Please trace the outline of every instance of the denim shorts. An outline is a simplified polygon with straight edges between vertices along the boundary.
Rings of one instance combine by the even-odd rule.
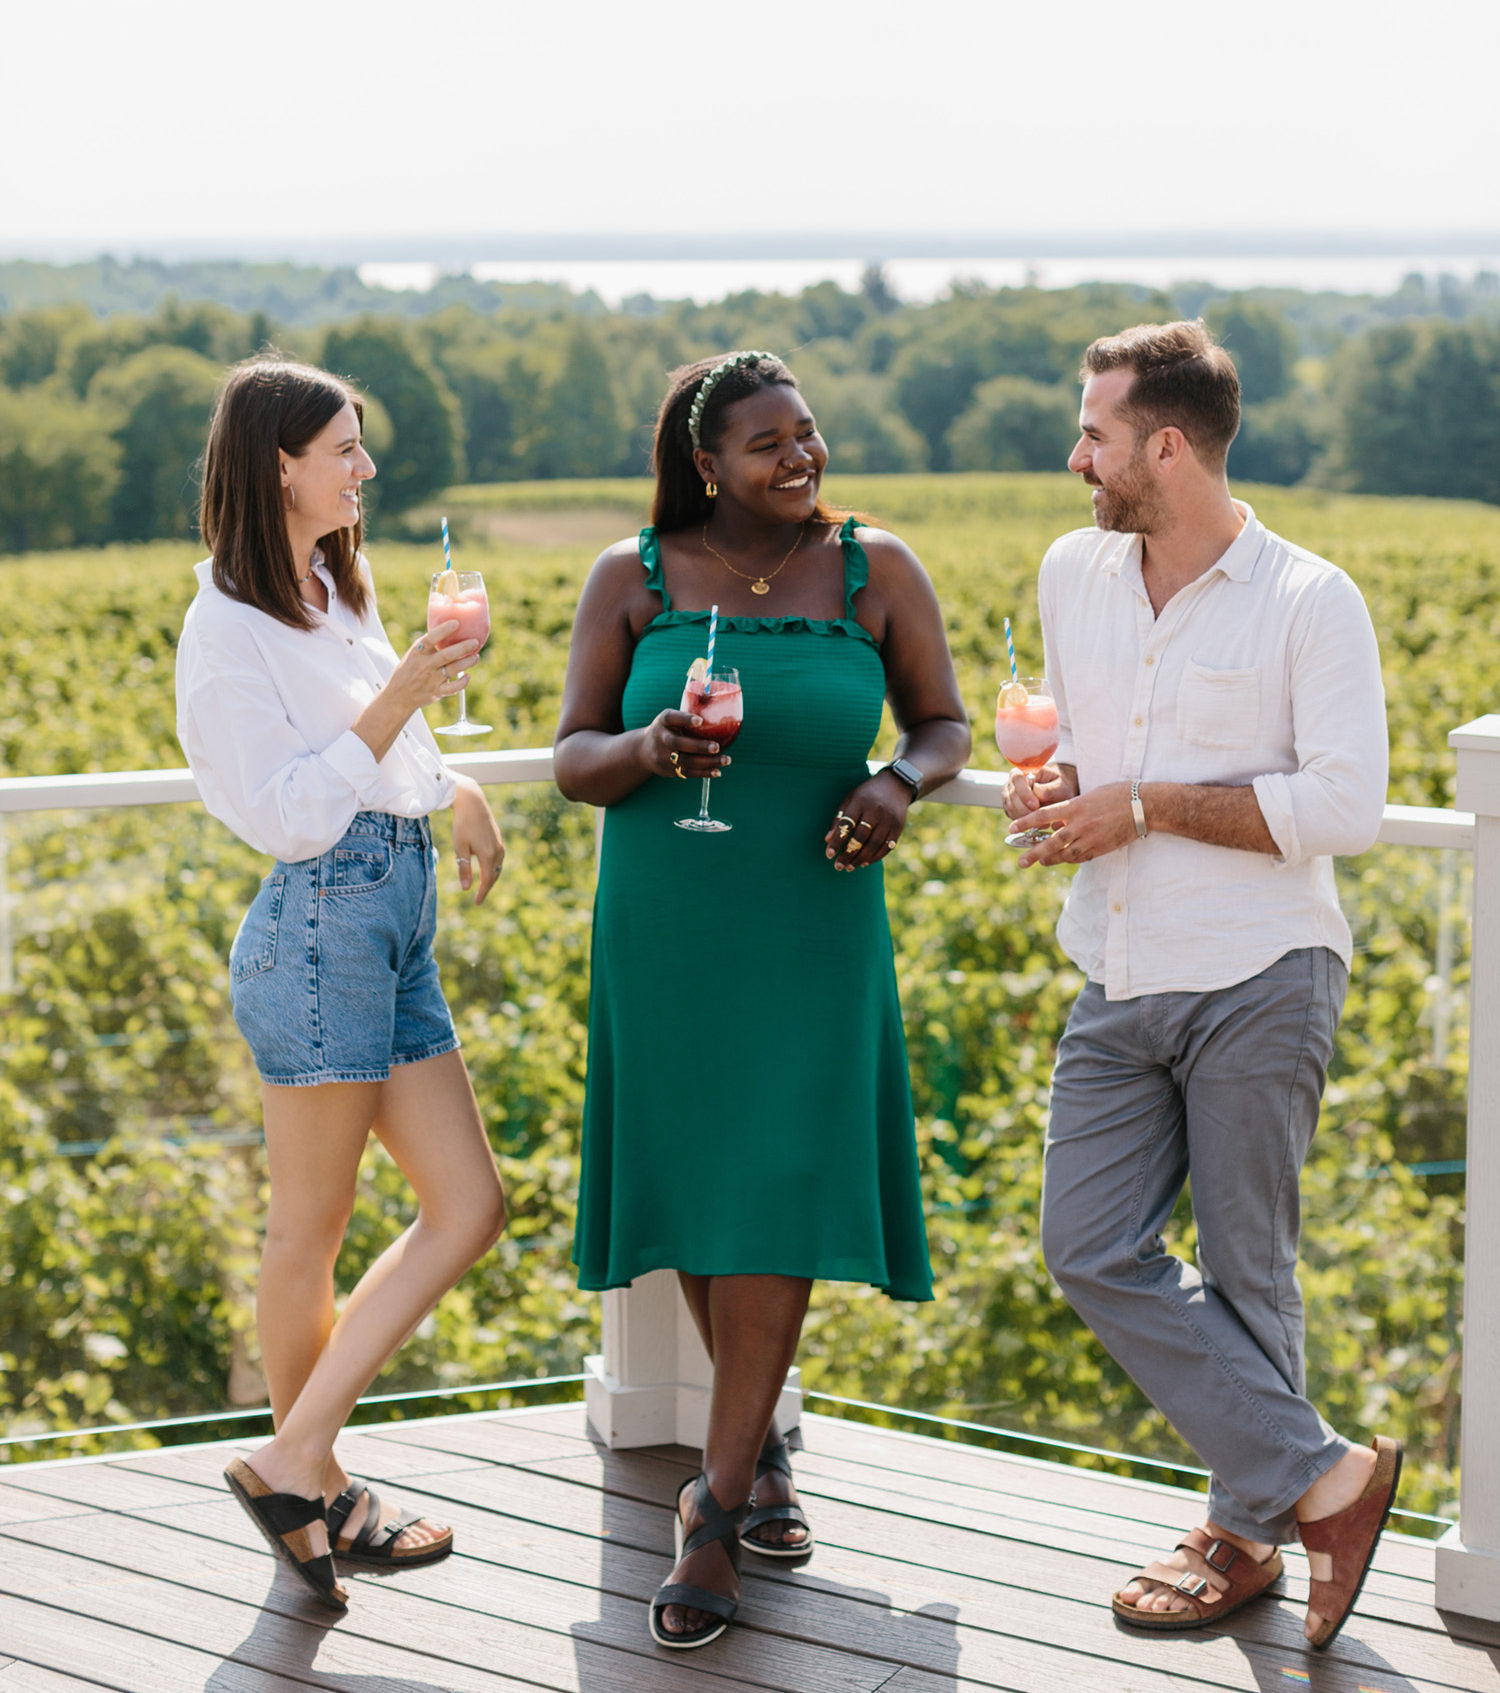
[[[276,865],[261,886],[232,944],[229,963],[233,1014],[265,1083],[294,1086],[385,1080],[391,1068],[452,1051],[459,1044],[441,987],[434,955],[437,858],[427,820],[361,811],[335,846],[317,858]]]

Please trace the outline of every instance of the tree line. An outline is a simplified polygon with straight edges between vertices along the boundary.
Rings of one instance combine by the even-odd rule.
[[[746,292],[706,306],[635,301],[622,311],[584,310],[558,291],[483,311],[462,301],[418,317],[368,314],[320,325],[281,325],[267,312],[170,298],[152,313],[100,317],[80,302],[0,314],[0,552],[193,534],[197,496],[196,466],[213,400],[227,364],[272,346],[350,377],[368,394],[366,436],[379,465],[376,509],[398,515],[457,483],[643,474],[665,373],[679,363],[735,346],[764,345],[790,358],[842,472],[1060,470],[1076,435],[1077,362],[1088,341],[1134,322],[1200,310],[1237,360],[1245,398],[1244,424],[1229,461],[1234,479],[1377,493],[1500,500],[1500,310],[1482,280],[1448,312],[1409,289],[1405,299],[1420,314],[1370,322],[1344,335],[1329,316],[1326,296],[1218,295],[1099,284],[1061,290],[960,285],[934,304],[902,304],[873,268],[855,292],[825,282],[792,296]]]

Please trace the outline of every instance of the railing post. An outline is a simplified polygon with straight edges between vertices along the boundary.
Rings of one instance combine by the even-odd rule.
[[[1474,812],[1473,924],[1471,958],[1465,1254],[1459,1521],[1437,1544],[1436,1601],[1439,1609],[1500,1621],[1500,1445],[1496,1441],[1496,1407],[1500,1405],[1500,785],[1500,715],[1490,715],[1453,730],[1448,742],[1457,752],[1457,805]]]

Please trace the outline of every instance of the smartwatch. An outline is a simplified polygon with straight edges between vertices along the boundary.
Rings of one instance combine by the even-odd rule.
[[[911,761],[903,757],[895,760],[885,768],[911,789],[913,799],[919,798],[923,788],[924,780],[921,770]]]

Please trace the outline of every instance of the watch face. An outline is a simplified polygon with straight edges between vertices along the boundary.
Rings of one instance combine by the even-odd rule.
[[[904,759],[897,759],[890,767],[893,773],[915,791],[919,791],[923,780],[921,772],[915,765]]]

